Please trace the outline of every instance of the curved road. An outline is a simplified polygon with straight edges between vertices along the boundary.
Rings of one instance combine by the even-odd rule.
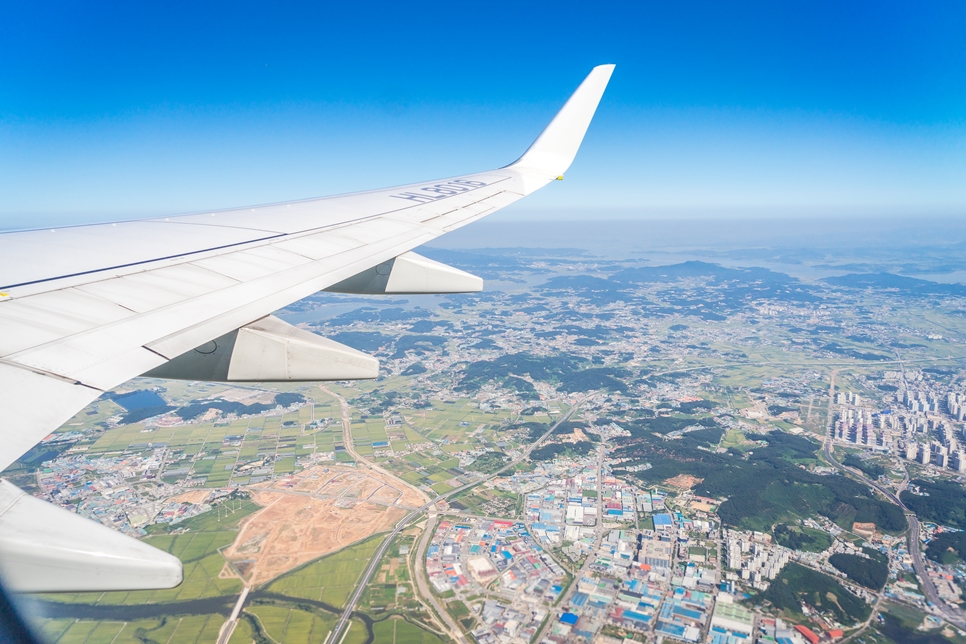
[[[520,463],[562,423],[568,420],[586,400],[586,396],[577,401],[566,414],[547,431],[529,446],[519,457],[493,473],[479,480],[454,489],[426,503],[419,508],[411,512],[398,522],[393,532],[385,538],[378,549],[374,554],[358,583],[338,622],[335,626],[328,641],[332,644],[341,644],[340,635],[351,617],[357,603],[375,570],[392,540],[410,524],[415,519],[435,506],[437,501],[448,498],[496,477]],[[339,397],[340,404],[348,406],[343,398]],[[461,637],[459,641],[465,642],[465,638]],[[444,620],[446,615],[440,615]],[[417,551],[417,556],[422,555]]]
[[[427,521],[426,526],[418,542],[413,554],[415,558],[414,567],[414,580],[419,589],[419,593],[426,598],[445,625],[454,641],[466,643],[462,630],[433,594],[427,582],[428,577],[425,572],[425,553],[431,537],[435,533],[436,513],[430,512]]]

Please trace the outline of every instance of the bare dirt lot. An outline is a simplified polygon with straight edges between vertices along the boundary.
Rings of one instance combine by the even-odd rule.
[[[704,480],[690,475],[682,474],[663,481],[665,485],[671,486],[683,489],[691,489]]]
[[[238,536],[224,553],[251,585],[262,584],[298,566],[376,533],[388,530],[407,513],[407,508],[421,505],[423,494],[382,472],[335,466],[324,467],[318,466],[293,476],[248,488],[255,502],[266,507],[245,520]]]
[[[211,490],[204,489],[202,490],[196,490],[188,491],[168,499],[169,502],[189,503],[196,504],[202,504],[211,494]]]

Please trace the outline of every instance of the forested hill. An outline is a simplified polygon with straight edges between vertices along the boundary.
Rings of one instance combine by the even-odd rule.
[[[686,433],[678,440],[667,441],[650,431],[635,432],[632,437],[618,440],[621,445],[615,452],[614,456],[652,463],[652,467],[634,474],[647,483],[658,483],[683,472],[703,479],[696,489],[697,494],[726,499],[717,510],[724,525],[770,532],[773,525],[782,521],[819,515],[825,516],[848,530],[854,522],[869,522],[888,532],[901,532],[907,528],[906,518],[898,507],[874,495],[868,487],[841,475],[821,476],[804,469],[800,464],[815,462],[819,444],[805,438],[778,431],[747,437],[762,442],[762,446],[747,454],[733,449],[723,455],[708,450],[708,443],[715,443],[722,430],[712,429]]]

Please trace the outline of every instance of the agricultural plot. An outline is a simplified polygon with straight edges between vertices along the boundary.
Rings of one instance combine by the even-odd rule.
[[[411,623],[400,617],[395,616],[376,622],[373,626],[373,631],[376,644],[443,644],[444,640],[432,633]]]
[[[420,602],[416,599],[408,563],[410,554],[415,547],[418,531],[409,530],[394,540],[387,550],[361,598],[361,605],[367,607],[371,611],[412,610],[421,608]]]
[[[754,365],[732,365],[714,370],[714,380],[715,384],[733,389],[752,388],[758,387],[763,380],[779,377],[787,373],[787,368],[782,368],[779,364],[773,367]],[[766,360],[766,358],[753,358],[750,354],[747,360]]]
[[[214,642],[225,619],[221,614],[212,615],[195,615],[183,617],[167,617],[127,622],[123,621],[59,619],[46,620],[36,631],[42,640],[54,644],[142,644],[147,641],[164,642],[184,642],[189,644]],[[232,638],[231,642],[243,641]]]
[[[381,465],[409,483],[442,494],[475,479],[460,468],[460,454],[494,447],[495,443],[511,437],[502,429],[515,416],[514,412],[503,410],[496,412],[481,411],[476,403],[467,399],[452,401],[434,401],[434,409],[403,412],[403,417],[393,419],[391,424],[384,418],[354,416],[352,430],[355,449],[365,457],[376,453]]]
[[[357,452],[364,456],[369,456],[373,454],[374,449],[383,449],[387,447],[389,439],[384,418],[373,418],[361,419],[358,414],[354,414],[351,427],[353,444]]]
[[[456,477],[465,476],[465,472],[457,470],[460,460],[442,452],[418,452],[394,457],[391,462],[386,462],[383,466],[407,482],[425,489],[430,488],[439,493],[446,491],[462,484]],[[453,481],[454,485],[447,485],[446,481]]]
[[[91,621],[81,620],[55,620],[55,624],[51,624],[49,628],[42,629],[41,633],[49,641],[64,644],[84,644],[88,642],[113,642],[126,625],[122,622]]]
[[[742,451],[747,451],[756,448],[758,444],[747,439],[742,431],[738,430],[729,430],[723,435],[718,447],[725,450],[733,448]]]
[[[254,630],[251,625],[250,619],[246,612],[243,612],[227,644],[251,644],[255,639],[253,634]]]
[[[260,626],[271,639],[280,644],[322,644],[325,640],[337,620],[336,616],[321,611],[309,612],[298,609],[274,605],[253,605],[246,608],[246,612],[256,617]]]
[[[105,423],[109,418],[123,413],[124,409],[115,403],[109,400],[98,400],[81,410],[58,430],[59,432],[74,431],[82,428],[95,426],[99,423]]]
[[[378,534],[360,543],[315,561],[284,575],[266,587],[267,592],[324,602],[336,608],[341,608],[355,586],[356,582],[384,537]]]
[[[357,620],[351,620],[345,635],[342,640],[341,644],[365,644],[368,640],[368,633],[364,624]]]
[[[468,399],[460,399],[453,401],[433,401],[433,409],[405,413],[407,424],[413,428],[421,435],[442,446],[451,445],[477,445],[481,440],[491,440],[497,435],[496,430],[514,418],[515,414],[508,410],[481,411],[475,401]]]
[[[105,431],[87,450],[90,455],[114,455],[165,447],[170,451],[163,479],[173,481],[186,477],[205,487],[222,487],[227,485],[250,483],[253,476],[266,478],[276,474],[290,474],[301,470],[304,466],[330,454],[342,443],[341,425],[334,421],[338,411],[330,404],[307,404],[297,409],[281,414],[238,419],[226,423],[208,422],[165,428],[145,428],[142,424],[126,425]]]
[[[512,519],[519,518],[523,505],[523,495],[484,486],[475,487],[449,500],[450,507],[456,510],[464,511],[483,516]]]

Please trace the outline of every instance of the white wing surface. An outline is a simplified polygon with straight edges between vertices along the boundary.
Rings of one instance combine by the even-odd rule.
[[[321,356],[344,361],[361,374],[372,372],[367,358],[291,332],[273,334],[281,322],[265,316],[291,303],[326,288],[356,292],[448,292],[474,290],[475,278],[409,253],[414,248],[510,204],[561,176],[571,164],[614,68],[609,65],[595,68],[537,140],[517,162],[498,170],[381,190],[332,197],[155,219],[0,234],[0,452],[0,468],[6,467],[102,393],[146,372],[198,368],[185,363],[201,345],[236,346],[235,355],[225,356],[223,373],[258,374],[261,379],[306,379],[306,365]],[[30,590],[49,590],[53,580],[30,584],[5,561],[8,582]],[[242,353],[249,362],[262,356],[264,366],[238,365]],[[0,556],[4,550],[3,518],[0,514]],[[138,586],[126,578],[114,586]]]

